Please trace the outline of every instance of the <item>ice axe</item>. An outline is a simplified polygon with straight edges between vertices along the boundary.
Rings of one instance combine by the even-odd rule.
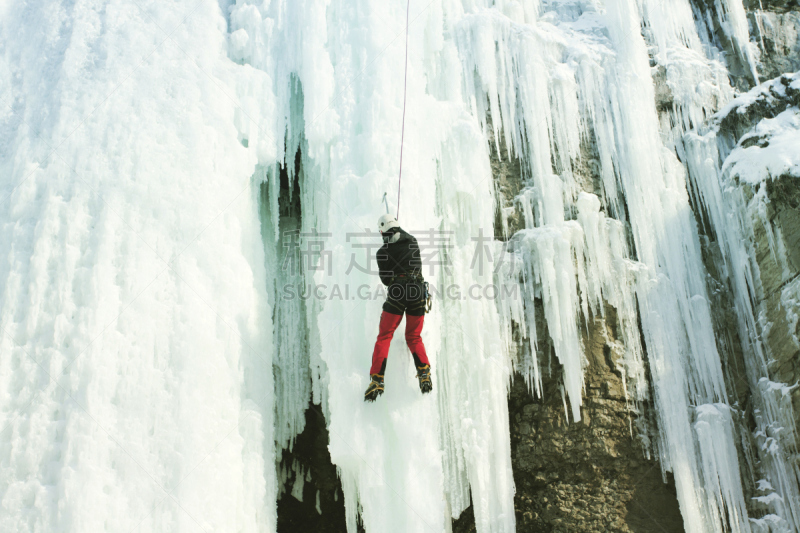
[[[387,197],[387,192],[384,192],[384,194],[382,200],[385,204],[386,209],[386,213],[389,214],[389,209]]]

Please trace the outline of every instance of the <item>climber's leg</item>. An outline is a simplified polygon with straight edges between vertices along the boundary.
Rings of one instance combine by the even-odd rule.
[[[406,342],[414,358],[420,389],[423,394],[431,392],[432,388],[431,370],[428,358],[421,337],[421,333],[424,321],[424,310],[422,316],[415,316],[408,313],[406,317]],[[409,313],[414,312],[409,308]]]
[[[421,332],[423,328],[424,318],[424,313],[420,316],[414,316],[409,313],[413,312],[409,305],[409,311],[406,317],[405,339],[409,349],[414,357],[415,366],[418,368],[425,365],[429,365],[429,362],[424,345],[421,338]]]
[[[384,374],[385,364],[393,334],[400,323],[403,315],[399,315],[383,311],[380,318],[379,332],[374,349],[371,369],[369,374]]]

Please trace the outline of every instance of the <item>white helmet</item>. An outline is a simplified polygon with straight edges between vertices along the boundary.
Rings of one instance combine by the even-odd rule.
[[[392,228],[399,228],[400,226],[395,217],[388,213],[381,216],[378,221],[378,227],[380,232],[385,232]]]

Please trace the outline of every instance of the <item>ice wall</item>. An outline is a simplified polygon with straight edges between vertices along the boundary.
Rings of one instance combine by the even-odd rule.
[[[694,423],[696,406],[728,402],[707,299],[697,231],[689,202],[683,168],[661,140],[645,42],[639,33],[641,16],[664,46],[664,56],[681,53],[695,61],[692,80],[708,84],[706,92],[680,103],[683,121],[688,128],[730,93],[716,57],[706,58],[695,29],[689,25],[689,4],[682,3],[676,14],[641,11],[635,2],[551,3],[544,18],[518,4],[493,5],[446,3],[437,11],[420,15],[420,29],[412,29],[410,79],[411,182],[416,204],[402,212],[401,220],[425,221],[438,230],[454,229],[455,240],[448,252],[456,273],[442,272],[443,279],[480,280],[468,267],[469,250],[463,230],[481,228],[479,213],[489,220],[491,206],[471,193],[486,180],[485,151],[473,138],[491,122],[495,139],[503,139],[509,153],[521,158],[529,186],[522,200],[528,229],[514,241],[512,250],[524,266],[521,271],[528,305],[501,310],[502,319],[527,323],[534,350],[517,363],[535,390],[539,379],[533,311],[534,299],[542,298],[548,329],[564,371],[565,408],[579,421],[584,365],[579,324],[590,316],[589,287],[593,288],[591,313],[601,312],[603,300],[612,300],[624,310],[619,320],[631,341],[625,361],[633,401],[644,401],[649,393],[634,324],[642,320],[660,429],[657,451],[663,468],[675,473],[682,510],[690,530],[749,529],[738,465],[722,464]],[[350,339],[339,327],[339,317],[357,313],[355,321],[369,324],[370,313],[338,302],[325,302],[318,318],[321,330],[330,329],[334,343],[321,349],[330,370],[331,455],[341,470],[353,520],[353,501],[357,495],[367,529],[384,517],[404,527],[438,524],[431,497],[418,498],[427,489],[413,491],[415,470],[399,474],[388,468],[392,455],[405,462],[404,448],[432,442],[425,425],[442,425],[443,483],[449,509],[455,515],[462,509],[470,486],[481,531],[512,527],[512,517],[502,514],[504,485],[490,485],[491,500],[479,493],[487,486],[472,472],[482,459],[463,450],[482,449],[503,426],[473,425],[487,414],[486,406],[472,406],[467,398],[482,395],[487,384],[474,381],[475,350],[498,342],[496,309],[482,301],[459,305],[444,300],[441,323],[429,322],[440,331],[434,365],[440,385],[439,420],[419,416],[407,402],[395,404],[387,397],[388,412],[364,411],[357,394],[366,384],[362,370],[372,339]],[[358,72],[359,84],[346,84],[320,116],[304,113],[306,121],[334,113],[351,130],[328,129],[333,155],[310,158],[332,175],[328,221],[369,228],[369,205],[391,186],[397,149],[384,141],[388,131],[397,135],[400,95],[397,79],[379,63],[374,72],[359,67],[400,51],[356,38],[363,56],[353,60],[351,38],[340,35],[346,25],[364,26],[370,18],[398,20],[398,6],[366,6],[357,13],[332,5],[328,15],[349,24],[327,27],[327,60],[334,64],[334,71]],[[600,199],[585,198],[583,210],[576,205],[579,189],[572,175],[572,161],[580,157],[580,142],[592,136],[600,156],[605,208],[613,217],[632,225],[633,251],[613,239],[595,237],[611,227],[598,213]],[[406,502],[429,502],[423,510],[382,507],[390,491]],[[389,390],[398,386],[393,357],[387,372]],[[356,435],[356,441],[378,440],[371,447],[358,447],[340,435]],[[402,433],[395,429],[409,417],[422,422]],[[482,316],[479,326],[459,331],[475,312]],[[306,95],[319,79],[300,76]],[[347,250],[347,243],[333,233],[333,250]],[[735,434],[728,432],[725,451],[736,450]],[[481,446],[470,446],[464,431],[480,438]],[[585,226],[568,220],[581,209]],[[641,318],[631,300],[618,295],[635,293]],[[465,396],[462,405],[452,403],[456,390]],[[352,282],[354,278],[334,275],[334,283]],[[501,359],[501,384],[510,362]],[[368,113],[353,102],[371,102]],[[439,182],[416,181],[417,177],[432,176]],[[419,129],[418,116],[425,116],[425,130]],[[496,406],[496,395],[482,403]],[[464,123],[453,131],[452,120]]]
[[[257,158],[237,141],[235,83],[261,84],[257,75],[249,76],[229,61],[224,20],[216,3],[50,1],[31,3],[3,3],[0,7],[0,342],[0,529],[7,531],[92,531],[275,530],[275,494],[271,328],[265,285],[266,274],[251,179]]]
[[[426,246],[425,277],[439,290],[423,336],[434,368],[434,392],[421,397],[401,331],[391,346],[384,395],[375,405],[362,402],[382,300],[377,276],[368,269],[380,238],[373,229],[386,191],[395,209],[403,94],[405,1],[332,1],[106,2],[84,0],[0,6],[0,160],[1,340],[0,427],[0,523],[8,530],[188,529],[275,530],[275,500],[290,465],[276,465],[276,448],[290,447],[310,407],[325,415],[344,493],[348,530],[387,531],[442,531],[472,503],[478,532],[509,532],[515,529],[506,390],[513,371],[521,371],[533,394],[541,394],[541,365],[537,358],[536,308],[540,305],[563,375],[563,400],[572,421],[580,420],[585,365],[582,342],[584,323],[613,306],[624,341],[622,363],[631,407],[656,406],[658,440],[651,450],[675,479],[687,531],[749,531],[734,417],[714,336],[699,241],[683,166],[672,151],[684,135],[733,96],[716,42],[697,30],[697,10],[686,0],[666,4],[652,0],[447,0],[410,4],[407,128],[399,222]],[[492,242],[496,205],[487,142],[490,137],[522,163],[525,189],[517,199],[526,227],[507,243]],[[753,64],[741,0],[716,0],[714,13],[744,63]],[[598,155],[597,189],[587,193],[572,170],[590,148]],[[672,93],[669,112],[658,115],[649,53]],[[493,284],[520,289],[518,299],[504,302],[468,291]],[[530,341],[529,353],[516,353],[510,334],[515,323]],[[301,271],[286,270],[293,257],[301,262]],[[283,299],[286,285],[294,285],[295,298]],[[317,296],[297,300],[298,290]]]

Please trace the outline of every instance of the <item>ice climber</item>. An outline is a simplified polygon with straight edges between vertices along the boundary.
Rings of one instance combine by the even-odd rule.
[[[365,401],[373,401],[384,392],[384,373],[391,340],[405,313],[406,317],[405,340],[414,359],[421,391],[426,394],[432,390],[429,362],[421,336],[426,308],[426,292],[421,270],[420,252],[417,240],[410,234],[403,230],[392,215],[387,214],[380,217],[378,224],[384,244],[378,251],[376,255],[381,281],[387,286],[387,299],[383,306],[377,340],[375,344],[370,372],[371,381],[365,393]]]

